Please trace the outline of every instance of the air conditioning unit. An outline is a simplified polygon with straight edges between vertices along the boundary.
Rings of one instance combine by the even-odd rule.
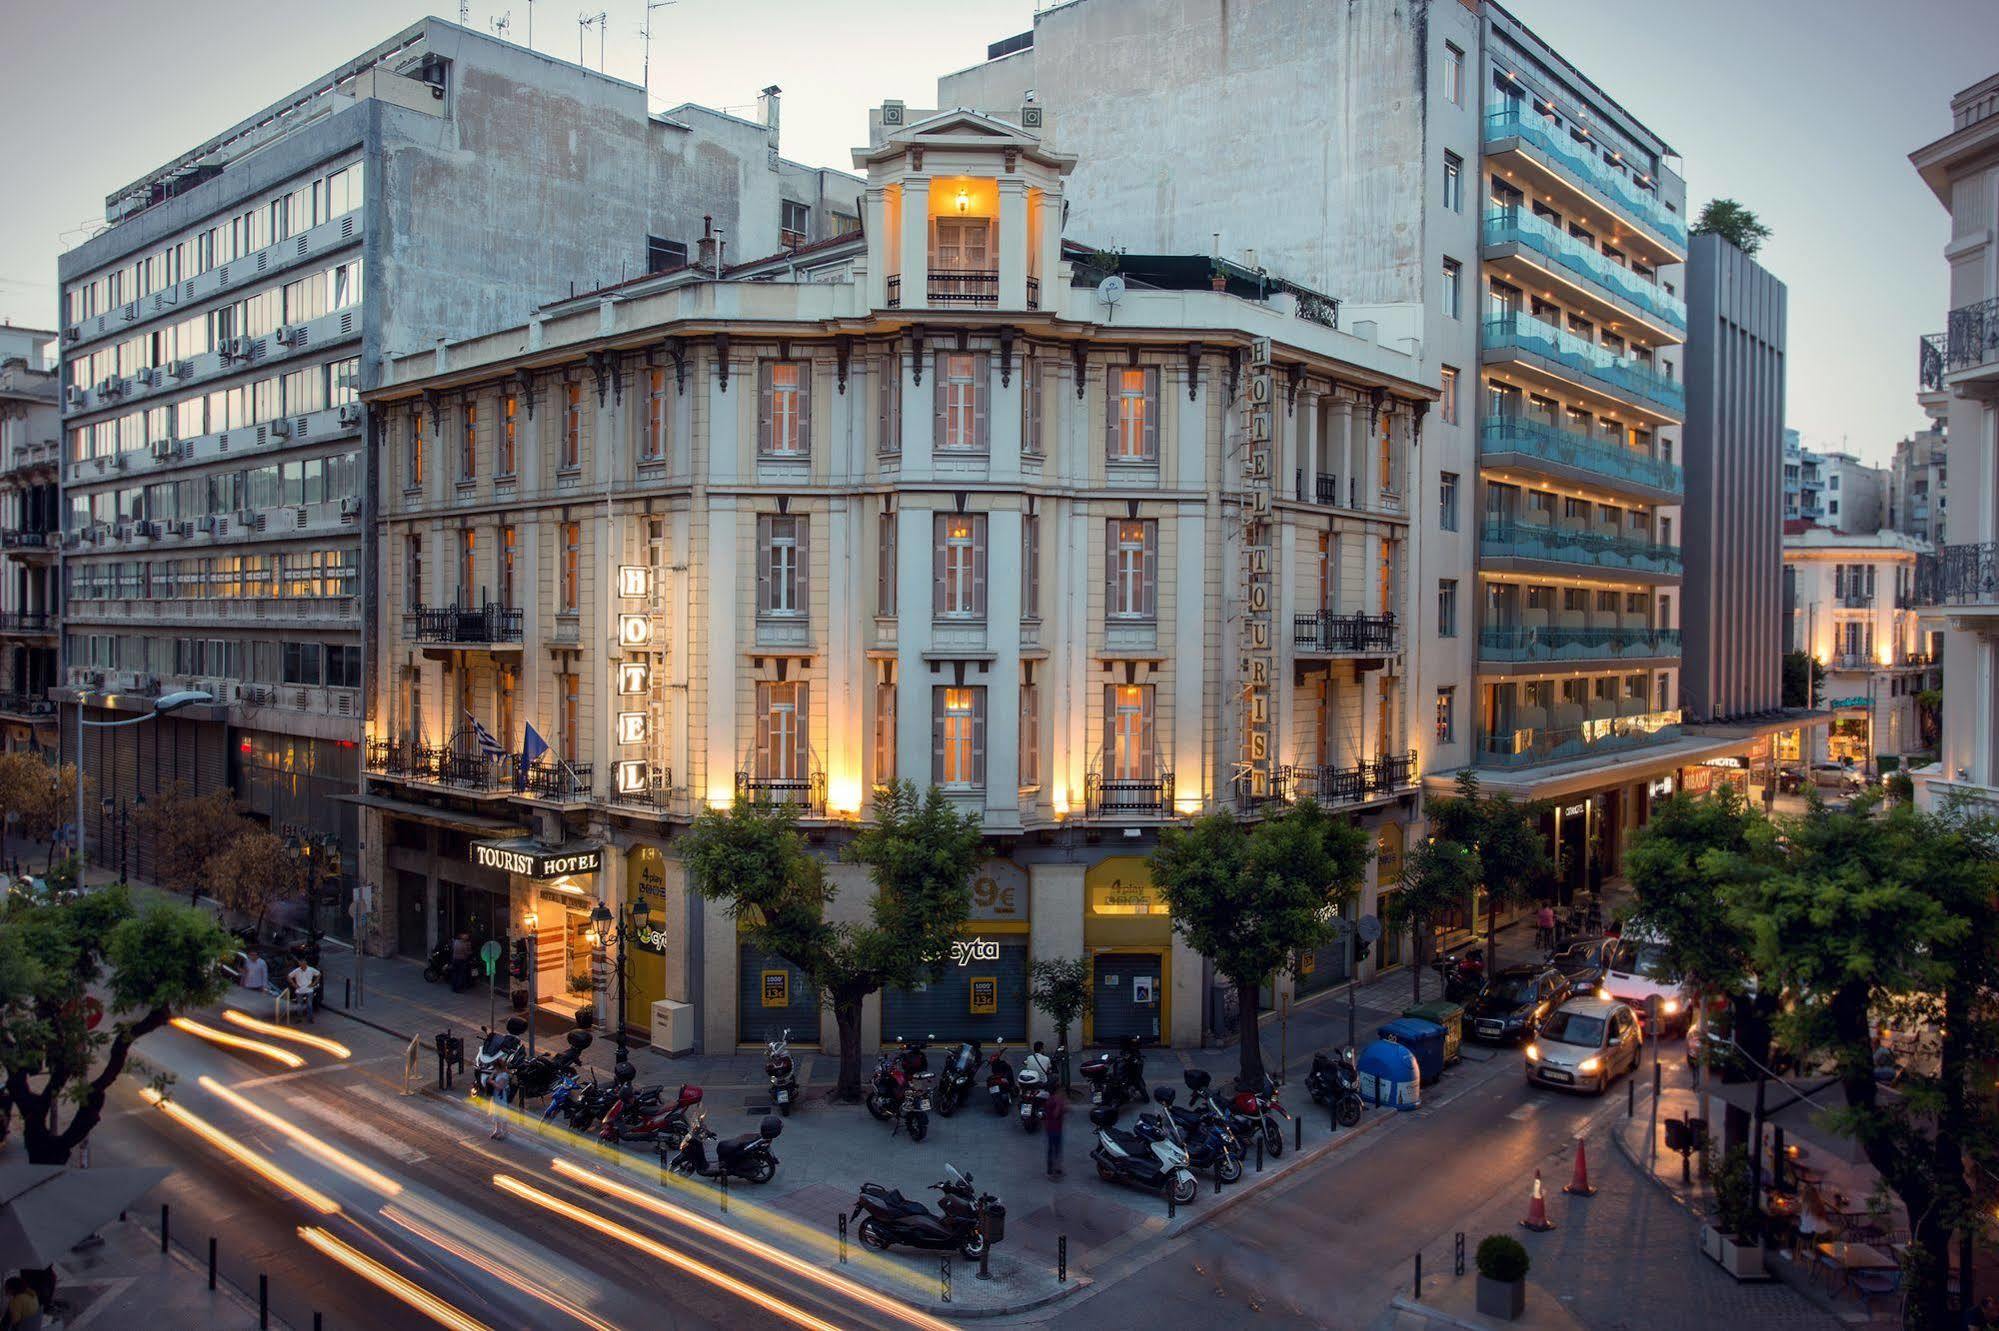
[[[134,677],[133,687],[135,691],[143,693],[156,693],[160,687],[160,682],[156,676],[149,674],[139,674]]]
[[[270,421],[267,427],[268,435],[277,438],[289,438],[292,433],[291,421],[281,418]]]
[[[72,408],[80,408],[85,403],[85,391],[80,387],[73,384],[66,387],[65,392],[65,404]]]
[[[80,341],[80,328],[73,326],[62,329],[62,342],[72,344]]]
[[[234,359],[248,359],[252,356],[253,340],[248,337],[238,337],[228,340],[228,354]]]
[[[199,519],[198,524],[202,532],[212,534],[217,530],[218,518],[216,514],[205,514]]]
[[[359,403],[345,403],[338,408],[338,420],[340,425],[344,427],[352,427],[357,426],[361,423],[362,409]]]
[[[107,470],[110,464],[110,458],[104,455],[100,455],[91,459],[96,470],[101,473]]]
[[[80,686],[93,689],[102,687],[104,680],[104,673],[100,670],[85,670],[79,672],[77,677]]]
[[[165,460],[172,458],[175,452],[175,441],[171,439],[154,440],[151,446],[151,452],[154,459]]]
[[[163,530],[161,522],[149,520],[143,520],[136,524],[136,532],[141,538],[156,539],[162,535]]]
[[[95,386],[95,392],[101,396],[107,395],[111,392],[112,388],[118,381],[110,376],[99,380]]]
[[[173,534],[183,537],[192,536],[194,529],[194,523],[190,520],[181,520],[170,525]]]
[[[341,504],[341,516],[357,516],[361,511],[361,501],[359,497],[353,496],[342,497]]]
[[[131,523],[118,523],[113,530],[114,538],[121,541],[129,539],[132,535],[133,529]]]
[[[172,363],[168,372],[176,379],[186,379],[194,373],[194,366],[192,360],[182,359]]]
[[[127,463],[125,454],[121,452],[111,455],[108,460],[112,470],[122,471],[126,469]]]
[[[156,371],[148,366],[136,370],[132,377],[133,384],[141,388],[149,388],[155,386],[156,382],[155,376]]]
[[[75,549],[81,542],[81,536],[76,531],[70,531],[62,534],[61,543],[64,548]]]
[[[250,526],[256,517],[254,510],[248,508],[238,509],[234,517],[239,526]]]
[[[279,325],[275,331],[274,337],[278,343],[288,346],[294,345],[298,339],[301,329],[294,325]]]
[[[102,531],[100,527],[93,526],[80,533],[80,540],[97,545],[102,539]]]

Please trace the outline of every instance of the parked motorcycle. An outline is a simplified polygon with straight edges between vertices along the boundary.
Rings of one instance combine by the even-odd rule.
[[[1131,1132],[1114,1127],[1118,1108],[1101,1104],[1090,1110],[1090,1118],[1098,1134],[1090,1156],[1103,1180],[1166,1192],[1177,1206],[1192,1203],[1199,1186],[1190,1166],[1191,1159],[1169,1114],[1176,1093],[1169,1087],[1159,1087],[1153,1094],[1161,1112],[1140,1114]]]
[[[527,1028],[525,1020],[519,1017],[508,1018],[505,1031],[486,1030],[474,1062],[472,1091],[475,1096],[490,1097],[493,1093],[496,1074],[503,1066],[511,1077],[526,1059],[526,1047],[521,1038]]]
[[[773,1102],[781,1115],[788,1116],[798,1095],[798,1088],[793,1059],[788,1047],[789,1030],[785,1029],[778,1037],[768,1042],[765,1070]]]
[[[898,1055],[884,1054],[879,1058],[871,1076],[869,1089],[865,1101],[868,1112],[879,1121],[887,1121],[894,1117],[906,1092],[908,1076]]]
[[[1280,1090],[1266,1073],[1258,1087],[1245,1088],[1239,1080],[1231,1106],[1231,1126],[1242,1138],[1245,1143],[1253,1147],[1259,1133],[1262,1137],[1266,1152],[1274,1158],[1283,1156],[1285,1132],[1278,1119],[1288,1121],[1290,1117],[1279,1102]]]
[[[721,1141],[713,1131],[705,1128],[705,1111],[696,1115],[676,1145],[662,1141],[660,1151],[663,1163],[674,1172],[701,1177],[729,1176],[755,1183],[767,1182],[774,1175],[778,1161],[771,1150],[771,1143],[782,1133],[783,1123],[777,1116],[765,1116],[756,1132]],[[715,1142],[714,1156],[710,1158],[708,1142]]]
[[[663,1096],[663,1088],[656,1086],[636,1089],[632,1084],[637,1071],[628,1063],[620,1063],[614,1071],[614,1081],[607,1085],[599,1085],[593,1069],[589,1085],[571,1094],[567,1107],[567,1121],[572,1130],[584,1132],[599,1124],[606,1114],[617,1107],[621,1113],[628,1099],[633,1108],[649,1112],[656,1108]]]
[[[687,1131],[688,1111],[703,1100],[702,1088],[683,1084],[675,1101],[668,1105],[663,1097],[649,1106],[638,1100],[635,1092],[628,1092],[629,1105],[625,1099],[605,1114],[599,1136],[607,1142],[658,1142],[675,1139]]]
[[[944,1062],[935,1097],[936,1113],[949,1118],[960,1106],[967,1103],[984,1057],[979,1040],[963,1041]]]
[[[906,1131],[912,1141],[921,1142],[927,1135],[929,1120],[937,1074],[925,1072],[909,1077],[892,1124],[892,1136],[899,1131]]]
[[[527,1058],[514,1074],[514,1086],[523,1100],[540,1098],[550,1094],[559,1080],[573,1072],[593,1038],[589,1031],[573,1030],[567,1036],[568,1047],[557,1055],[545,1052]]]
[[[1037,1050],[1029,1055],[1015,1075],[1015,1095],[1018,1106],[1018,1117],[1024,1131],[1031,1134],[1039,1129],[1045,1116],[1050,1095],[1052,1068],[1046,1056]]]
[[[1149,1098],[1144,1073],[1144,1056],[1137,1037],[1129,1036],[1122,1041],[1119,1050],[1087,1059],[1080,1070],[1092,1088],[1091,1103],[1116,1109],[1127,1103],[1146,1104]]]
[[[1004,1240],[1006,1208],[991,1193],[974,1193],[973,1178],[946,1164],[944,1180],[929,1186],[942,1194],[937,1212],[930,1211],[922,1202],[905,1198],[898,1192],[871,1182],[862,1184],[851,1217],[860,1219],[858,1236],[862,1244],[881,1252],[897,1245],[930,1250],[956,1250],[968,1260],[978,1260],[989,1245]]]
[[[438,983],[448,976],[451,954],[450,944],[448,940],[441,943],[430,952],[423,970],[423,977],[427,982]]]
[[[1349,1046],[1330,1056],[1324,1051],[1315,1052],[1312,1068],[1306,1079],[1306,1089],[1316,1104],[1332,1106],[1338,1123],[1346,1128],[1355,1125],[1361,1117],[1363,1102],[1358,1090],[1358,1074],[1353,1051]]]
[[[1191,1167],[1197,1171],[1213,1169],[1223,1184],[1233,1184],[1241,1178],[1246,1151],[1230,1125],[1230,1116],[1213,1094],[1211,1074],[1201,1069],[1187,1069],[1183,1074],[1189,1093],[1186,1107],[1170,1106],[1167,1111],[1179,1130],[1180,1137],[1189,1154]]]
[[[1486,975],[1484,954],[1481,949],[1471,948],[1461,953],[1451,952],[1435,958],[1430,965],[1444,985],[1446,1001],[1462,1003],[1476,997],[1484,988]]]
[[[1012,1106],[1016,1087],[1015,1073],[1011,1065],[1003,1056],[1004,1045],[1002,1043],[988,1056],[986,1067],[986,1084],[990,1105],[995,1116],[1005,1115]]]

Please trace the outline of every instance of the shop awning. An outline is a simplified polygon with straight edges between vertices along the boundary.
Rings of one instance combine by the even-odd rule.
[[[1845,1106],[1844,1094],[1835,1078],[1812,1077],[1787,1083],[1774,1080],[1765,1082],[1765,1123],[1771,1128],[1781,1128],[1789,1141],[1806,1146],[1818,1156],[1852,1164],[1863,1164],[1867,1161],[1858,1141],[1834,1128],[1830,1115]],[[1757,1090],[1755,1082],[1725,1083],[1715,1079],[1707,1094],[1754,1116]],[[1884,1099],[1897,1095],[1890,1087],[1880,1088]],[[1711,1122],[1710,1131],[1719,1133],[1719,1124]]]
[[[510,838],[529,836],[528,831],[515,821],[462,812],[409,801],[398,800],[372,793],[334,795],[336,801],[395,815],[415,822],[494,837]]]

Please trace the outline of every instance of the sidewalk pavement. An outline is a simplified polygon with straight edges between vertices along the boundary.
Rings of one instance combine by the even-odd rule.
[[[99,1231],[103,1242],[73,1251],[57,1267],[57,1301],[67,1309],[44,1318],[46,1331],[112,1331],[139,1326],[213,1328],[217,1331],[247,1331],[260,1325],[254,1299],[223,1282],[213,1292],[207,1287],[206,1270],[177,1246],[162,1254],[157,1234],[131,1221],[118,1221]],[[273,1315],[267,1325],[281,1329],[286,1325]]]

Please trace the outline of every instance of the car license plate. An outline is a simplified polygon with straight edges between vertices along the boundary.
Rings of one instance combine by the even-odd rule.
[[[1103,1101],[1103,1092],[1093,1092],[1091,1098],[1091,1104],[1101,1104]]]
[[[1500,1023],[1495,1021],[1479,1021],[1476,1026],[1476,1032],[1482,1036],[1499,1036],[1502,1032],[1502,1027]]]
[[[1024,1120],[1031,1119],[1033,1115],[1034,1109],[1031,1102],[1023,1102],[1019,1109],[1020,1115]]]
[[[931,1107],[931,1100],[926,1097],[918,1100],[917,1107],[920,1111],[928,1111]]]
[[[1543,1078],[1548,1081],[1566,1084],[1572,1084],[1574,1079],[1570,1072],[1557,1069],[1543,1069],[1542,1074]]]
[[[789,1094],[788,1090],[779,1090],[776,1094],[775,1100],[779,1104],[783,1104],[788,1102]]]

